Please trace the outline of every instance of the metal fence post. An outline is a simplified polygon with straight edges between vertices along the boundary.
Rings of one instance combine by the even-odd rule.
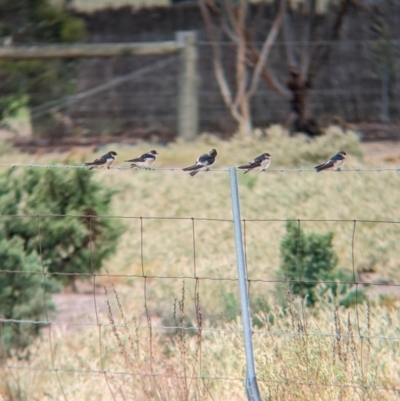
[[[198,77],[197,64],[198,60],[197,35],[196,31],[181,31],[176,33],[176,40],[180,48],[179,87],[178,116],[178,136],[186,141],[192,141],[196,139],[198,132],[199,119],[198,106],[199,102],[198,97]]]
[[[246,358],[246,379],[245,384],[247,397],[249,401],[261,401],[256,375],[255,369],[252,339],[252,331],[247,282],[247,275],[245,267],[245,262],[243,245],[239,198],[237,180],[237,173],[235,167],[229,167],[232,205],[235,239],[237,263],[238,276],[241,300],[242,320],[244,335]]]

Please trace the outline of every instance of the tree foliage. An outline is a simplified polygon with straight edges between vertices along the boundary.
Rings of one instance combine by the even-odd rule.
[[[47,169],[49,170],[32,169],[26,171],[21,175],[14,171],[3,177],[0,192],[0,214],[5,215],[17,215],[30,216],[18,218],[12,217],[3,219],[0,226],[6,238],[11,239],[16,237],[21,239],[26,253],[37,252],[41,255],[46,271],[61,274],[55,276],[63,281],[67,278],[74,283],[74,276],[62,274],[91,273],[99,270],[105,258],[111,255],[116,248],[119,236],[121,232],[121,227],[116,220],[98,217],[109,214],[112,197],[114,191],[103,186],[93,179],[93,175],[88,171],[79,169],[73,170]]]
[[[43,324],[21,323],[13,322],[17,320],[45,321],[46,312],[53,308],[49,294],[59,288],[56,280],[63,282],[75,280],[73,273],[92,273],[100,269],[105,258],[111,255],[116,248],[122,227],[114,220],[98,217],[109,214],[113,192],[93,179],[93,174],[86,170],[30,169],[21,173],[14,170],[0,176],[0,262],[0,318],[14,320],[2,324],[0,328],[6,347],[24,346],[29,343],[31,336],[38,333]]]
[[[45,308],[50,311],[54,306],[50,300],[50,293],[58,289],[57,285],[51,277],[44,279],[39,255],[34,251],[27,253],[24,248],[24,244],[22,239],[17,237],[6,239],[1,231],[0,236],[0,312],[0,317],[5,319],[39,321],[45,319]],[[1,324],[1,335],[7,350],[11,347],[22,347],[28,345],[32,335],[37,334],[43,325],[39,324],[9,322]]]
[[[84,40],[86,36],[86,30],[84,20],[70,16],[65,10],[54,7],[49,0],[0,0],[0,37],[4,41],[8,40],[13,44],[48,43],[66,43]],[[2,88],[0,92],[0,120],[14,111],[14,105],[21,99],[25,99],[28,106],[34,106],[60,97],[71,91],[71,87],[66,79],[73,68],[70,61],[50,60],[26,60],[20,61],[0,60],[0,79],[2,83]]]

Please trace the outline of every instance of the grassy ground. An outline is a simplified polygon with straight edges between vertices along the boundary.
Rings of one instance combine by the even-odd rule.
[[[133,327],[127,330],[110,324],[103,292],[98,320],[103,326],[79,326],[71,337],[71,326],[56,325],[51,328],[54,364],[60,369],[71,369],[71,373],[58,373],[68,399],[112,399],[110,388],[117,399],[142,399],[179,400],[222,399],[243,400],[242,376],[245,362],[239,321],[234,320],[240,311],[236,278],[236,264],[232,223],[197,219],[232,219],[229,178],[227,171],[203,172],[192,179],[181,171],[153,171],[113,170],[93,172],[100,181],[119,190],[114,203],[114,215],[123,216],[126,229],[117,253],[104,267],[104,276],[96,278],[95,285],[107,285],[113,318],[117,324],[126,322]],[[397,300],[373,301],[370,311],[365,305],[349,312],[336,310],[332,304],[320,305],[317,312],[306,311],[306,316],[284,315],[274,301],[281,238],[285,231],[285,218],[299,219],[304,231],[334,232],[334,246],[339,258],[339,267],[358,272],[373,272],[375,281],[381,284],[398,283],[399,225],[352,221],[357,220],[400,220],[398,201],[400,193],[399,173],[392,171],[326,173],[269,171],[264,173],[238,174],[242,217],[246,220],[246,253],[252,305],[258,305],[260,334],[254,336],[258,372],[264,398],[301,400],[313,398],[319,400],[396,399],[394,393],[375,389],[379,387],[400,387],[400,378],[396,372],[398,340],[379,338],[399,335],[393,322],[398,321]],[[206,134],[195,144],[176,143],[156,149],[160,152],[158,167],[183,167],[193,163],[197,156],[213,147],[218,150],[216,168],[245,163],[261,153],[268,152],[272,155],[271,169],[295,167],[311,168],[342,148],[349,154],[345,168],[377,167],[375,159],[364,158],[356,135],[331,128],[326,136],[312,142],[301,136],[290,138],[277,126],[266,131],[257,131],[257,139],[236,138],[226,143]],[[52,368],[48,331],[29,349],[29,362],[15,358],[8,362],[21,369],[5,370],[2,383],[6,391],[22,399],[59,399],[61,389],[53,371],[27,371],[21,367]],[[95,155],[77,149],[66,155],[29,156],[8,152],[1,155],[1,162],[26,162],[45,163],[57,159],[90,160],[107,149]],[[156,145],[143,144],[137,147],[109,147],[118,152],[118,163],[149,150]],[[188,330],[187,336],[164,327],[182,325],[203,327],[201,337]],[[85,370],[129,372],[128,375],[107,374],[108,386],[103,373],[82,375],[73,371]],[[93,308],[91,313],[74,321],[77,325],[97,322]],[[119,293],[120,307],[112,293],[111,282]],[[193,380],[189,378],[198,375],[221,379]],[[374,336],[371,342],[360,339],[359,334]],[[334,339],[338,333],[347,333],[344,338]],[[273,316],[261,312],[272,308]],[[157,277],[144,279],[141,274]]]

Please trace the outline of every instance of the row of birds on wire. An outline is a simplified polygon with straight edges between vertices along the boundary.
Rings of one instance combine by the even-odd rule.
[[[191,166],[183,168],[182,170],[189,173],[191,177],[202,171],[207,171],[215,162],[217,154],[217,150],[212,148],[209,153],[203,154],[199,156],[195,163]],[[238,167],[238,169],[245,170],[245,174],[251,171],[263,171],[267,169],[271,162],[271,155],[268,153],[264,153],[255,158],[247,164]],[[151,169],[156,162],[158,153],[156,150],[151,150],[147,153],[143,153],[140,157],[125,161],[131,163],[131,168]],[[346,159],[346,154],[344,151],[340,151],[325,162],[315,167],[315,171],[319,172],[325,170],[337,170],[339,171],[344,164]],[[108,169],[112,166],[116,159],[117,154],[115,151],[111,151],[92,162],[84,163],[85,166],[88,166],[90,170],[95,168],[100,169]]]

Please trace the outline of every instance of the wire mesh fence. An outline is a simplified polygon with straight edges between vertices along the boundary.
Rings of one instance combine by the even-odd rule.
[[[31,120],[35,132],[50,136],[72,136],[78,134],[85,136],[93,134],[135,136],[146,139],[157,138],[162,141],[167,141],[176,136],[178,128],[178,83],[181,77],[179,66],[179,56],[126,56],[104,59],[100,58],[62,61],[58,60],[42,61],[43,76],[38,75],[38,81],[45,81],[47,65],[55,71],[51,90],[40,90],[41,83],[29,84],[26,95],[29,99]],[[312,86],[306,90],[307,107],[311,116],[318,116],[318,121],[323,125],[339,121],[371,123],[396,124],[399,105],[395,65],[399,51],[399,41],[391,40],[384,43],[378,40],[343,40],[339,42],[319,41],[304,43],[293,42],[291,46],[300,54],[306,45],[311,53],[321,47],[329,49],[331,56],[328,62],[320,66]],[[226,134],[236,131],[236,124],[224,103],[215,78],[210,42],[200,40],[197,45],[199,56],[198,70],[199,76],[198,100],[199,104],[199,132],[215,132]],[[266,82],[261,83],[251,102],[253,125],[262,127],[275,122],[285,123],[290,115],[292,94],[287,88],[290,78],[290,72],[286,65],[286,43],[277,42],[272,48],[268,65],[282,88],[282,93],[275,91]],[[227,80],[234,88],[235,66],[235,46],[227,42],[220,42]],[[390,53],[386,59],[380,53],[380,48],[385,49]],[[11,95],[4,87],[2,96],[6,98]],[[392,129],[386,136],[395,136]]]
[[[28,271],[19,268],[17,263],[9,267],[2,265],[0,275],[18,282],[20,276],[37,276],[41,279],[36,284],[41,290],[41,319],[1,317],[2,376],[17,395],[30,399],[29,392],[43,399],[136,399],[217,400],[227,394],[234,400],[245,399],[244,382],[246,367],[238,276],[236,270],[235,242],[232,218],[199,216],[176,217],[168,213],[158,216],[108,215],[56,215],[35,213],[31,215],[1,215],[1,225],[19,218],[27,226],[35,222],[38,253],[41,257],[39,269]],[[379,255],[385,255],[381,263],[396,263],[398,252],[396,244],[400,228],[400,219],[320,218],[248,218],[245,212],[241,221],[247,285],[256,371],[262,399],[278,400],[288,396],[294,399],[396,399],[399,395],[396,365],[400,335],[397,325],[398,309],[386,298],[387,306],[374,300],[371,294],[394,295],[400,290],[399,280],[376,281],[364,264],[373,257],[364,253],[380,250]],[[89,219],[89,239],[87,246],[91,261],[84,272],[49,271],[42,249],[50,235],[46,227],[50,222]],[[107,270],[99,271],[94,263],[98,250],[95,244],[97,219],[124,223],[127,234],[125,241],[128,270],[122,270],[117,262],[107,264]],[[321,244],[310,233],[325,233],[333,230],[338,237],[340,265],[348,272],[345,276],[310,275],[310,264],[319,262],[321,249],[315,250],[317,259],[309,259],[308,252],[313,243]],[[40,329],[40,336],[24,351],[18,352],[7,347],[7,328],[16,327],[31,340],[32,327]],[[81,294],[51,294],[45,283],[55,278],[75,278],[81,286]],[[288,223],[293,225],[291,262],[294,267],[293,275],[278,273],[283,257],[282,240],[288,232]],[[226,169],[208,172],[200,186],[217,174],[226,176]],[[296,170],[295,180],[303,180],[313,172]],[[45,300],[52,295],[59,309],[54,311]],[[353,170],[338,177],[358,177],[358,172]],[[245,182],[239,181],[239,196],[244,196]],[[163,169],[145,174],[168,174]],[[317,296],[314,307],[309,301],[313,295]],[[395,170],[380,173],[398,176]],[[260,174],[267,184],[270,175]],[[331,215],[336,216],[335,208],[331,207]],[[389,237],[391,246],[384,245]]]

